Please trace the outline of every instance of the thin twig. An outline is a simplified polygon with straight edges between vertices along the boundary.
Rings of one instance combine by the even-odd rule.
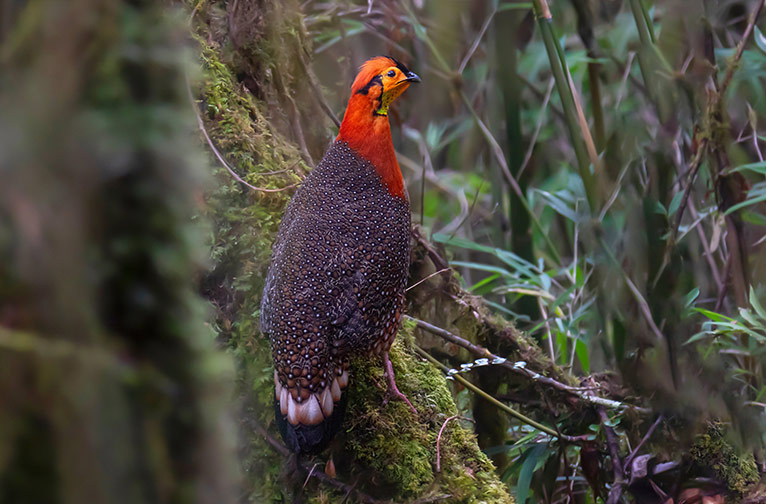
[[[539,99],[544,100],[546,94],[537,88],[533,82],[520,73],[517,77],[524,86],[531,91],[533,95]],[[550,109],[560,120],[564,121],[565,119],[563,111],[554,105],[555,104],[550,103],[549,105]],[[555,86],[555,79],[554,84]]]
[[[459,418],[459,415],[454,415],[447,418],[441,427],[437,436],[436,447],[436,471],[437,473],[441,472],[440,459],[440,441],[444,430],[448,423],[452,420]]]
[[[658,341],[665,341],[665,337],[655,322],[648,304],[643,295],[630,278],[628,274],[614,255],[602,238],[599,241],[604,251],[623,277],[623,279],[639,306],[639,310],[645,319],[649,327],[656,337]]]
[[[640,413],[648,413],[649,410],[613,400],[587,394],[581,389],[567,385],[540,374],[523,366],[512,363],[494,354],[485,348],[474,344],[444,329],[440,328],[422,320],[405,315],[407,319],[414,321],[418,327],[466,349],[478,357],[490,359],[512,372],[523,376],[536,382],[571,395],[587,403],[618,410],[633,409]]]
[[[464,223],[470,218],[477,203],[479,198],[479,195],[486,181],[482,180],[474,195],[473,201],[470,207],[468,212],[460,223],[456,227],[448,238],[448,242],[452,240],[457,232]]]
[[[304,160],[310,167],[314,167],[314,162],[307,145],[301,124],[301,116],[296,102],[291,94],[287,91],[283,81],[281,72],[279,68],[274,68],[272,73],[273,77],[273,81],[279,94],[279,99],[282,104],[283,108],[287,108],[287,113],[290,125],[302,156]],[[289,103],[289,107],[284,106],[285,99]]]
[[[727,291],[732,262],[732,255],[731,253],[727,256],[722,278],[722,282],[719,288],[718,294],[714,311],[719,312],[722,308],[725,297]]]
[[[701,218],[699,217],[693,202],[689,202],[689,211],[696,223],[695,228],[697,230],[698,236],[702,244],[705,257],[710,267],[715,283],[719,290],[721,289],[722,283],[721,273],[720,273],[716,263],[704,230],[701,222]]]
[[[411,234],[418,244],[425,249],[429,257],[435,266],[440,269],[449,269],[449,263],[435,250],[433,246],[421,233],[420,229],[416,226],[411,229]]]
[[[304,482],[303,487],[304,488],[305,488],[309,481],[314,471],[319,464],[320,463],[315,463],[311,468]]]
[[[631,452],[624,462],[623,467],[623,473],[629,470],[631,463],[639,451],[648,440],[651,436],[654,431],[663,419],[663,415],[661,413],[650,427],[645,434],[641,440]]]
[[[574,104],[578,122],[590,161],[593,167],[594,173],[597,176],[601,171],[601,164],[596,147],[583,110],[581,99],[570,72],[568,66],[563,65],[568,84],[570,88]]]
[[[498,9],[494,8],[487,17],[479,32],[472,45],[461,62],[458,69],[458,75],[462,75],[468,63],[477,49]]]
[[[754,28],[758,18],[762,10],[766,4],[766,0],[761,0],[755,9],[751,14],[748,24],[739,43],[738,43],[734,58],[732,60],[729,65],[723,81],[718,91],[719,99],[721,99],[725,93],[731,81],[743,54],[745,46]]]
[[[298,186],[298,183],[275,189],[269,189],[254,186],[243,179],[234,171],[219,151],[215,146],[205,127],[192,93],[190,84],[187,77],[187,91],[190,102],[195,113],[198,125],[206,140],[209,146],[218,160],[226,169],[234,179],[253,190],[261,192],[274,193],[284,191]]]
[[[328,103],[326,99],[316,76],[308,62],[305,59],[303,52],[299,50],[298,53],[299,57],[299,61],[304,72],[308,78],[310,84],[321,108],[333,122],[339,129],[341,122]]]
[[[543,318],[545,327],[546,327],[548,344],[551,362],[556,362],[555,349],[554,351],[552,332],[551,333],[550,321],[542,300],[542,297],[538,296],[537,299],[538,307]]]
[[[541,104],[539,115],[535,131],[530,141],[521,166],[516,176],[520,178],[527,166],[530,160],[544,121],[544,116],[543,112],[547,109],[555,83],[554,79],[550,79],[549,84],[544,97],[542,105]]]
[[[673,232],[673,239],[674,239],[678,232],[682,218],[687,205],[690,192],[694,184],[705,151],[707,146],[707,139],[703,138],[699,144],[694,158],[688,171],[690,172],[689,181],[685,189],[680,205],[677,212],[675,224]],[[668,241],[671,242],[674,240]]]
[[[461,376],[457,375],[450,375],[458,382],[502,410],[524,423],[533,427],[553,437],[564,439],[574,443],[582,441],[586,436],[582,437],[576,436],[568,436],[561,434],[550,428],[538,422],[509,407]],[[425,351],[416,345],[413,346],[416,352],[430,362],[443,370],[447,373],[450,369]]]
[[[444,268],[442,269],[437,271],[431,274],[420,280],[414,284],[406,288],[405,291],[406,292],[416,287],[422,283],[435,276],[442,273],[449,271],[451,271],[451,268]]]
[[[608,416],[603,409],[599,409],[599,414],[606,437],[607,445],[612,460],[614,479],[607,500],[607,504],[616,504],[621,498],[623,490],[624,477],[623,466],[620,460],[619,449],[619,441],[613,429],[608,424]]]

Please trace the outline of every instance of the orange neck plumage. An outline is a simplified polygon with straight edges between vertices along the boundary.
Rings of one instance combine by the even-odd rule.
[[[373,113],[379,103],[367,95],[353,92],[336,140],[345,142],[362,157],[371,163],[392,195],[404,199],[405,197],[404,183],[400,168],[397,161],[393,145],[388,117],[384,115],[377,115]]]

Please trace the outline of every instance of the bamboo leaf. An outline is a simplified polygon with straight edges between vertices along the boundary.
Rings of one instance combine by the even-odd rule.
[[[519,475],[516,492],[517,502],[521,504],[525,503],[528,497],[531,480],[539,459],[546,449],[546,445],[542,444],[537,444],[537,445],[526,451],[523,456],[523,461]]]
[[[754,39],[758,47],[766,54],[766,39],[760,29],[756,25],[754,28]]]
[[[755,173],[759,174],[766,175],[766,161],[761,162],[752,163],[739,166],[731,170],[732,173],[737,172],[749,171]]]
[[[575,346],[575,352],[577,356],[584,373],[589,375],[590,371],[589,354],[587,346],[582,340],[578,339],[577,338]]]
[[[750,287],[749,298],[750,304],[761,319],[762,320],[766,321],[766,311],[758,299],[756,295],[755,291],[752,286]]]

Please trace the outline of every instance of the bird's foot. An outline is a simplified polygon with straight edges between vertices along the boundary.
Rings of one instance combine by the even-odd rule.
[[[385,372],[384,375],[386,376],[388,384],[388,390],[383,403],[385,405],[392,397],[398,399],[403,400],[410,408],[415,415],[419,414],[415,408],[404,394],[400,392],[396,384],[394,376],[394,372],[391,360],[390,360],[388,352],[383,352],[383,360]]]

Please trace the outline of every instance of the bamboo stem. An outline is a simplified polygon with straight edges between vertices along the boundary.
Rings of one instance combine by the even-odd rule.
[[[599,209],[598,196],[595,189],[595,180],[591,171],[589,157],[585,148],[583,139],[585,132],[581,130],[581,125],[577,118],[577,113],[574,101],[573,91],[565,74],[566,62],[563,50],[554,35],[552,27],[552,17],[549,9],[546,0],[533,0],[538,24],[540,28],[551,68],[562,103],[566,125],[569,132],[577,161],[579,173],[583,182],[587,199],[590,206],[591,213],[597,213]]]

